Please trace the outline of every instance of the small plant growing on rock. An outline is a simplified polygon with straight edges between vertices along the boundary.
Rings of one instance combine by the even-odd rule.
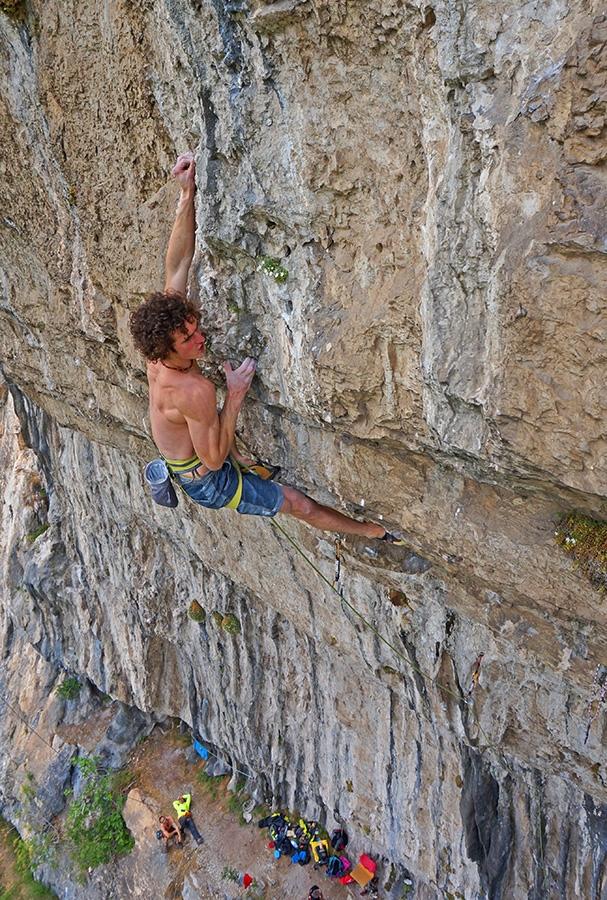
[[[215,623],[219,628],[220,626],[221,628],[224,617],[224,615],[220,612],[216,610],[211,614]]]
[[[36,783],[33,774],[26,770],[26,781],[21,788],[19,797],[21,819],[26,826],[28,837],[19,841],[17,856],[21,858],[24,873],[28,870],[33,870],[44,864],[48,864],[52,869],[57,866],[56,850],[59,840],[59,835],[54,825],[44,815],[38,800]],[[0,895],[0,900],[4,900],[3,895]]]
[[[32,543],[39,537],[47,531],[50,526],[49,523],[43,523],[36,529],[27,535],[27,539]]]
[[[206,618],[206,613],[203,607],[194,599],[190,604],[188,610],[188,614],[189,618],[196,622],[201,624],[205,622]]]
[[[396,880],[397,876],[396,870],[394,865],[392,862],[390,869],[390,871],[388,879],[384,886],[384,890],[389,893],[391,890]]]
[[[282,283],[286,281],[288,277],[288,272],[286,268],[282,266],[279,259],[268,256],[257,257],[256,264],[257,262],[256,268],[258,272],[271,275],[277,283]]]
[[[228,614],[222,619],[221,626],[226,632],[232,635],[238,635],[241,631],[241,627],[240,622],[236,616],[232,614]]]
[[[46,502],[47,496],[47,492],[42,484],[40,476],[37,472],[31,472],[28,476],[26,482],[26,491],[24,492],[23,501],[24,505],[30,508],[42,508],[46,509],[48,505]]]
[[[574,557],[575,567],[580,569],[593,586],[604,592],[607,587],[607,523],[596,520],[588,516],[573,511],[562,518],[555,532],[555,541]]]
[[[22,21],[25,10],[24,0],[0,0],[0,11],[10,18],[17,21]]]
[[[69,676],[55,689],[55,693],[62,699],[66,701],[74,700],[78,695],[81,689],[82,685],[78,678],[75,676]]]

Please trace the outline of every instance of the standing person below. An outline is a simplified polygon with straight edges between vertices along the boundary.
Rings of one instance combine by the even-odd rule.
[[[202,844],[203,840],[194,823],[190,812],[191,794],[184,794],[172,803],[178,815],[178,824],[182,832],[182,834],[187,827],[197,844]]]
[[[389,533],[379,524],[355,521],[335,510],[319,504],[294,488],[267,480],[239,468],[238,463],[253,464],[238,453],[235,442],[237,418],[256,369],[256,362],[249,357],[234,371],[228,361],[224,366],[227,391],[223,407],[218,414],[215,387],[201,373],[195,360],[203,358],[205,341],[199,327],[200,311],[185,297],[188,275],[195,248],[195,161],[192,153],[179,156],[173,172],[181,188],[181,196],[167,251],[165,290],[152,295],[131,314],[131,331],[136,347],[146,358],[150,397],[150,416],[153,437],[175,479],[195,502],[212,509],[230,506],[242,514],[273,517],[279,512],[293,516],[319,529],[380,539],[395,544],[404,543],[400,538]]]

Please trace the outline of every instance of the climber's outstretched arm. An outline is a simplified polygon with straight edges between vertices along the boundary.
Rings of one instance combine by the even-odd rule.
[[[179,157],[174,168],[173,173],[181,187],[181,197],[178,206],[176,220],[170,237],[166,260],[166,278],[165,291],[176,291],[185,296],[189,271],[195,248],[195,220],[194,199],[196,187],[195,180],[195,161],[192,153],[186,153]]]

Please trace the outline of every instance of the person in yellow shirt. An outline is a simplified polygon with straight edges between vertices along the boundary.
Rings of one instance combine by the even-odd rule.
[[[191,794],[184,794],[172,803],[178,815],[178,824],[183,834],[186,827],[194,839],[199,845],[203,843],[203,839],[196,827],[191,816],[190,810],[191,798]]]

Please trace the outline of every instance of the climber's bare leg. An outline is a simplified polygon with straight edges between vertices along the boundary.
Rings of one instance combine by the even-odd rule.
[[[290,486],[283,486],[284,500],[279,512],[293,516],[304,521],[312,526],[325,531],[362,535],[369,538],[380,538],[384,536],[385,530],[382,526],[374,523],[356,521],[335,510],[320,504]]]

